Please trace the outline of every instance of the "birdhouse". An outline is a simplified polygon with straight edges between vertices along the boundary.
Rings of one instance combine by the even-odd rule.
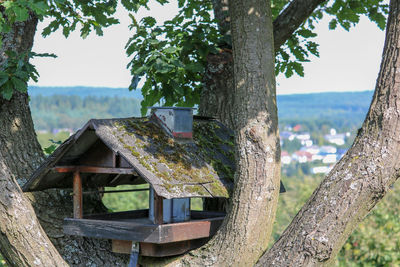
[[[231,131],[215,119],[193,116],[191,108],[152,108],[150,118],[97,119],[93,119],[58,147],[33,174],[23,187],[23,191],[37,191],[53,188],[72,189],[73,211],[71,218],[64,218],[64,233],[71,235],[108,239],[112,239],[113,252],[130,253],[135,244],[139,246],[140,255],[159,257],[182,254],[205,243],[217,230],[223,221],[225,214],[221,212],[201,211],[190,210],[190,198],[228,198],[232,187],[234,168],[233,136]],[[83,214],[83,194],[98,192],[103,193],[118,193],[118,190],[107,191],[99,188],[127,185],[148,184],[148,188],[130,191],[149,190],[149,209],[101,214]],[[284,190],[281,183],[281,192]]]

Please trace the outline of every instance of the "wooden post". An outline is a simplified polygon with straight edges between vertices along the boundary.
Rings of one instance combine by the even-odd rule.
[[[155,224],[163,224],[163,197],[159,196],[154,190],[154,218]]]
[[[77,169],[73,174],[73,214],[74,218],[81,219],[83,216],[83,210],[82,203],[83,205],[82,196],[82,183],[80,173]]]

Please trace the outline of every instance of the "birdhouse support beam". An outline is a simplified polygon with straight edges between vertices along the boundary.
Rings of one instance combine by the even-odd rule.
[[[83,218],[83,206],[82,208],[83,203],[82,194],[82,184],[80,172],[76,170],[73,174],[73,214],[74,218],[79,219]]]
[[[77,171],[84,173],[91,173],[110,174],[129,174],[138,176],[137,172],[134,169],[130,168],[115,168],[107,167],[87,166],[56,166],[52,168],[52,171],[60,173],[76,172]]]
[[[154,194],[154,223],[159,225],[163,224],[163,197],[159,196],[155,191]]]

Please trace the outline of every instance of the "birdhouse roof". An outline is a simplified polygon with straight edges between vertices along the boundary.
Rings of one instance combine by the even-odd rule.
[[[234,171],[233,133],[217,120],[195,116],[193,122],[193,141],[178,142],[165,133],[158,125],[147,118],[95,119],[90,120],[87,124],[58,147],[32,175],[28,181],[23,187],[23,191],[36,191],[51,188],[72,188],[72,173],[61,171],[75,166],[81,173],[83,185],[89,187],[114,186],[122,184],[134,184],[149,183],[159,195],[166,198],[199,197],[229,197],[228,191],[232,184]],[[96,172],[91,172],[90,166],[96,169]]]

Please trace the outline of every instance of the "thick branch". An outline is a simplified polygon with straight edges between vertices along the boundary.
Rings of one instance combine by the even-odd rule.
[[[275,51],[277,51],[300,26],[314,11],[318,6],[327,0],[293,0],[279,15],[273,22],[274,32],[274,41]]]
[[[330,263],[335,257],[346,240],[358,224],[387,192],[391,185],[400,177],[400,138],[399,134],[400,126],[400,107],[398,98],[400,91],[400,1],[392,0],[390,6],[389,17],[386,34],[386,39],[381,68],[377,82],[374,97],[371,104],[370,109],[359,134],[352,147],[327,176],[311,197],[307,203],[300,211],[278,241],[260,260],[257,266],[317,266]]]
[[[33,194],[23,194],[16,182],[23,184],[29,176],[39,165],[44,157],[35,134],[29,106],[28,95],[16,92],[10,101],[0,98],[0,248],[1,252],[11,266],[61,266],[66,264],[54,247],[55,246],[64,258],[71,265],[126,266],[127,256],[111,253],[111,243],[107,240],[86,239],[76,237],[65,236],[62,231],[63,218],[72,216],[72,198],[64,192],[57,190],[50,190]],[[5,61],[5,50],[13,50],[19,52],[29,51],[32,47],[37,21],[36,17],[31,17],[28,21],[15,23],[11,31],[2,36],[3,44],[0,53],[0,65]],[[102,208],[100,199],[93,200],[85,199],[85,207],[93,212]],[[29,197],[34,208],[34,212],[30,203],[26,197]]]
[[[26,177],[31,169],[41,160],[41,154],[31,155],[25,150],[30,148],[34,150],[40,147],[35,142],[24,145],[24,140],[36,137],[34,132],[25,132],[26,128],[33,127],[30,117],[27,95],[16,92],[10,101],[0,98],[0,215],[0,249],[7,262],[12,266],[41,266],[45,265],[60,266],[67,266],[51,242],[47,237],[41,226],[29,201],[24,195],[16,182],[17,177]],[[10,32],[2,35],[3,44],[0,51],[0,65],[5,62],[5,51],[10,50],[18,52],[23,52],[31,49],[37,22],[37,17],[31,16],[27,21],[14,24]],[[24,159],[32,156],[32,161],[25,162]],[[20,157],[13,153],[20,150]],[[17,167],[17,163],[25,163]],[[29,119],[25,122],[26,114]]]

